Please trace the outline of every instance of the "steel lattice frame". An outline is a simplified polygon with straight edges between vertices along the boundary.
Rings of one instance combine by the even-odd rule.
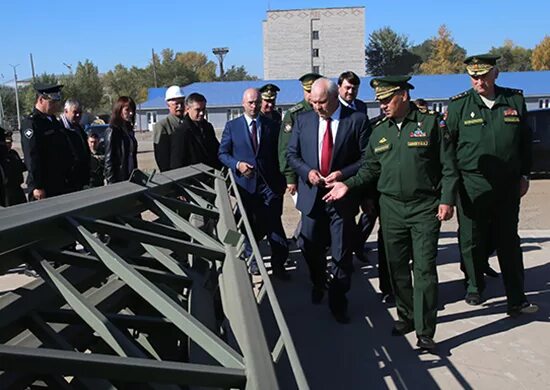
[[[243,210],[233,177],[200,165],[149,176],[137,170],[130,181],[0,210],[0,273],[22,263],[28,263],[40,276],[37,280],[0,297],[0,388],[21,388],[36,387],[102,389],[121,388],[178,388],[203,387],[261,389],[278,389],[277,372],[281,354],[286,352],[298,389],[308,388],[300,362],[256,242],[252,239],[253,256],[257,259],[263,281],[259,293],[255,295],[243,256],[244,234],[252,238],[250,225]],[[268,345],[258,305],[266,296],[281,336],[272,348]]]

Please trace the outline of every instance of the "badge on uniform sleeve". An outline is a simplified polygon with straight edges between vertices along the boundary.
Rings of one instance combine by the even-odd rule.
[[[29,129],[26,129],[23,133],[27,139],[31,139],[34,133],[32,128],[27,128]]]
[[[289,123],[287,123],[284,128],[284,132],[287,132],[285,133],[291,132],[292,128],[292,125]]]

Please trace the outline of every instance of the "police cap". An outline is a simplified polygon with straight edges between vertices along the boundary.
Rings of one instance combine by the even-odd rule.
[[[63,87],[63,85],[49,85],[39,84],[41,85],[37,85],[33,88],[36,90],[37,94],[42,96],[47,99],[50,99],[56,101],[60,101],[61,99],[61,90]]]
[[[387,76],[385,77],[374,78],[370,81],[370,85],[375,91],[375,96],[377,100],[382,100],[388,98],[396,92],[400,90],[407,90],[414,89],[414,86],[408,82],[411,78],[411,76]]]

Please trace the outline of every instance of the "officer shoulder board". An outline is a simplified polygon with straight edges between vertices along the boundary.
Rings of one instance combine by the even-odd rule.
[[[450,98],[451,101],[459,100],[459,99],[463,98],[468,95],[468,91],[465,91]]]
[[[301,102],[296,104],[288,110],[290,111],[288,112],[294,113],[304,108],[303,102],[302,104]]]
[[[384,122],[389,118],[385,116],[385,117],[379,120],[374,124],[373,128],[378,126]]]
[[[519,89],[509,88],[503,88],[507,91],[511,93],[516,94],[523,95],[523,90]]]

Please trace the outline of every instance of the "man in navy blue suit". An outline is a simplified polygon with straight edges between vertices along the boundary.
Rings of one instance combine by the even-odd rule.
[[[218,156],[220,161],[234,173],[239,190],[247,216],[251,224],[256,241],[267,235],[272,252],[271,262],[274,276],[284,280],[290,278],[283,265],[288,255],[288,247],[286,237],[281,220],[284,193],[286,188],[286,182],[279,170],[278,161],[278,141],[279,129],[275,122],[264,116],[260,116],[261,98],[258,90],[251,88],[244,91],[242,104],[244,111],[243,115],[226,123],[221,139]],[[250,271],[254,274],[258,273],[257,265],[253,261],[250,266]]]
[[[329,264],[328,298],[330,311],[338,323],[349,323],[346,294],[350,287],[350,277],[352,270],[352,249],[356,228],[354,218],[358,211],[358,198],[350,198],[334,203],[326,203],[321,199],[327,192],[325,185],[354,175],[360,166],[362,155],[370,134],[370,127],[367,116],[363,113],[346,108],[339,103],[337,84],[326,78],[320,78],[313,83],[310,100],[314,110],[297,115],[292,131],[292,135],[288,148],[288,163],[299,176],[297,208],[302,212],[302,227],[300,235],[300,246],[304,257],[308,265],[313,286],[311,298],[314,304],[320,303],[323,297],[326,283],[326,248],[331,246],[331,260]]]

